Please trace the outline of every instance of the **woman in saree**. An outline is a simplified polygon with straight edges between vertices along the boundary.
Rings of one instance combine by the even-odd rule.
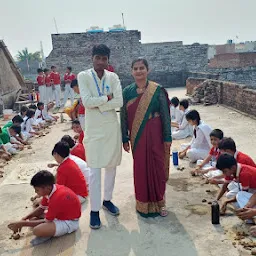
[[[154,217],[159,215],[165,217],[168,213],[165,206],[165,196],[166,182],[169,177],[170,146],[172,141],[171,130],[171,125],[169,106],[169,101],[167,93],[159,84],[148,80],[148,62],[144,59],[140,58],[132,62],[132,74],[136,82],[128,86],[123,91],[124,104],[121,110],[121,121],[123,145],[125,151],[129,152],[132,150],[134,165],[134,180],[136,203],[136,209],[139,214],[144,217]]]

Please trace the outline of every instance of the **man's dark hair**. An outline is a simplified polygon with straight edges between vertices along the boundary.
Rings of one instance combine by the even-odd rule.
[[[236,152],[236,145],[233,139],[229,137],[224,137],[219,143],[218,148],[221,150],[231,150],[232,152]]]
[[[216,168],[223,171],[225,169],[229,169],[233,166],[236,166],[237,165],[237,161],[236,160],[232,155],[225,153],[220,155],[217,161]]]
[[[189,106],[189,101],[186,99],[182,99],[179,104],[181,105],[179,106],[183,106],[186,110]]]
[[[50,70],[46,68],[43,70],[45,74],[47,72]]]
[[[44,106],[44,103],[42,102],[38,102],[37,105],[38,110],[40,108],[38,107]]]
[[[12,129],[14,131],[15,131],[16,134],[20,134],[21,132],[21,127],[17,125],[13,125],[9,128]]]
[[[26,106],[22,106],[21,109],[21,113],[25,113],[24,112],[28,111],[28,107]]]
[[[70,71],[72,71],[72,67],[70,66],[69,66],[66,68]]]
[[[73,81],[72,79],[71,86],[70,84],[71,88],[75,88],[73,87],[78,86],[78,81],[79,80],[75,79]]]
[[[23,118],[19,115],[17,115],[13,117],[12,122],[14,123],[18,123],[22,124],[24,122]]]
[[[149,66],[148,61],[144,58],[140,57],[138,58],[133,60],[131,67],[133,70],[134,65],[138,62],[142,62],[145,66],[147,70],[149,70]]]
[[[77,120],[73,120],[72,123],[73,126],[75,124],[80,125],[80,121],[76,119]]]
[[[224,135],[222,130],[218,129],[215,129],[210,133],[210,137],[214,137],[219,139],[222,140]]]
[[[51,66],[51,70],[52,69],[56,68],[56,66]]]
[[[30,118],[31,118],[35,115],[35,111],[33,109],[29,109],[27,112],[26,117],[27,115],[28,119],[26,121]]]
[[[40,68],[38,68],[37,71],[37,73],[40,73],[44,71]]]
[[[92,50],[92,56],[98,55],[101,56],[108,56],[106,57],[110,58],[110,50],[107,46],[103,44],[98,44],[100,45],[95,45]]]
[[[189,111],[186,115],[186,117],[187,121],[192,120],[192,121],[196,121],[198,126],[199,124],[201,119],[200,116],[199,112],[196,110],[193,110]]]
[[[65,135],[61,138],[61,142],[64,142],[68,144],[70,149],[74,147],[75,146],[75,142],[72,137],[68,135]]]
[[[30,109],[36,110],[37,108],[38,107],[34,104],[32,104],[27,107]]]
[[[173,97],[171,100],[171,104],[173,104],[176,108],[178,106],[180,102],[178,98],[177,97]]]
[[[43,170],[41,171],[40,171],[33,176],[31,180],[30,185],[34,187],[52,186],[55,184],[55,180],[54,176],[51,172]]]
[[[52,155],[54,155],[56,153],[62,157],[63,158],[64,158],[68,157],[70,153],[70,149],[68,143],[61,141],[57,143],[56,143],[52,151]]]

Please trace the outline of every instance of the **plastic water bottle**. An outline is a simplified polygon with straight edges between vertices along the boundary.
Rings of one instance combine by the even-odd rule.
[[[212,202],[211,209],[212,225],[213,224],[215,225],[220,224],[220,212],[219,205],[217,201],[213,201],[215,202]]]
[[[173,164],[174,166],[178,166],[179,165],[178,160],[178,150],[177,149],[173,149],[172,152]]]

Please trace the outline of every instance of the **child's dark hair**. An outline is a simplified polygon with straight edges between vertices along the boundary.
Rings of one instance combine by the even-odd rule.
[[[106,45],[102,44],[98,45],[95,45],[92,50],[92,56],[98,55],[101,56],[107,56],[109,59],[110,55],[110,50]]]
[[[231,150],[232,152],[236,152],[236,145],[233,139],[229,137],[224,137],[219,143],[218,148],[221,150]]]
[[[38,110],[40,108],[38,107],[44,106],[44,103],[42,102],[38,102],[37,105]]]
[[[236,166],[237,165],[237,161],[236,160],[232,155],[225,153],[220,155],[217,161],[216,168],[223,171],[225,169],[229,169],[233,166]]]
[[[196,110],[193,110],[189,111],[186,115],[186,117],[187,121],[192,120],[192,121],[196,121],[197,123],[197,125],[199,125],[201,120],[199,112]]]
[[[179,105],[184,107],[184,109],[187,109],[189,106],[189,101],[186,99],[182,99],[179,104],[181,104]]]
[[[57,143],[56,143],[52,151],[52,155],[54,155],[56,153],[62,157],[63,158],[64,158],[68,157],[70,153],[70,149],[68,143],[61,141]]]
[[[28,111],[28,107],[26,106],[22,106],[21,109],[21,113],[23,113]]]
[[[75,146],[75,142],[72,137],[68,135],[65,135],[61,138],[61,142],[64,142],[68,144],[70,149],[74,147]]]
[[[12,121],[13,123],[17,123],[22,124],[24,122],[23,118],[19,115],[17,115],[13,117]]]
[[[72,71],[72,67],[70,66],[69,66],[66,68],[70,71]]]
[[[54,176],[51,172],[43,170],[38,172],[32,177],[30,184],[31,186],[35,187],[52,186],[55,184],[55,180]]]
[[[27,107],[30,109],[36,110],[37,108],[38,107],[34,104],[32,104]]]
[[[179,99],[176,97],[174,97],[170,100],[172,105],[174,105],[174,107],[177,107],[180,103]]]
[[[71,86],[70,84],[71,88],[75,88],[73,87],[78,86],[78,81],[79,80],[75,79],[73,81],[72,79]]]
[[[72,123],[72,125],[76,124],[74,125],[80,125],[80,121],[76,119],[77,120],[73,120]]]
[[[51,70],[52,69],[56,68],[56,66],[51,66]]]
[[[222,140],[224,135],[222,130],[218,129],[215,129],[210,133],[210,137],[214,137],[219,139]]]
[[[131,66],[132,70],[134,66],[137,62],[142,62],[145,66],[147,70],[149,70],[149,66],[148,61],[144,58],[140,57],[134,60],[133,61]]]
[[[31,109],[29,109],[26,114],[27,118],[28,117],[25,121],[25,127],[24,125],[25,128],[24,129],[26,130],[26,124],[28,120],[34,117],[35,113],[35,111]]]
[[[21,132],[21,126],[15,125],[13,125],[9,128],[12,129],[16,134],[20,134]]]
[[[40,68],[38,68],[37,71],[37,73],[40,73],[44,71]]]
[[[50,70],[46,68],[44,69],[44,73],[48,72]]]

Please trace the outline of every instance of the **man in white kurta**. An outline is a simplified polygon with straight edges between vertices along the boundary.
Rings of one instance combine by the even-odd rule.
[[[105,70],[100,70],[104,66],[106,54],[103,52],[109,50],[105,45],[94,46],[93,55],[93,60],[94,68],[81,72],[78,76],[78,83],[83,104],[86,107],[84,145],[85,145],[87,162],[89,167],[91,168],[89,188],[90,192],[91,212],[90,226],[94,229],[100,228],[101,224],[99,216],[99,211],[101,207],[101,169],[105,167],[104,198],[103,205],[104,209],[108,210],[111,215],[119,215],[119,210],[111,201],[114,187],[116,172],[116,167],[120,165],[122,148],[121,132],[117,114],[115,110],[123,105],[122,90],[119,78],[116,74]],[[101,79],[98,77],[101,72]]]

